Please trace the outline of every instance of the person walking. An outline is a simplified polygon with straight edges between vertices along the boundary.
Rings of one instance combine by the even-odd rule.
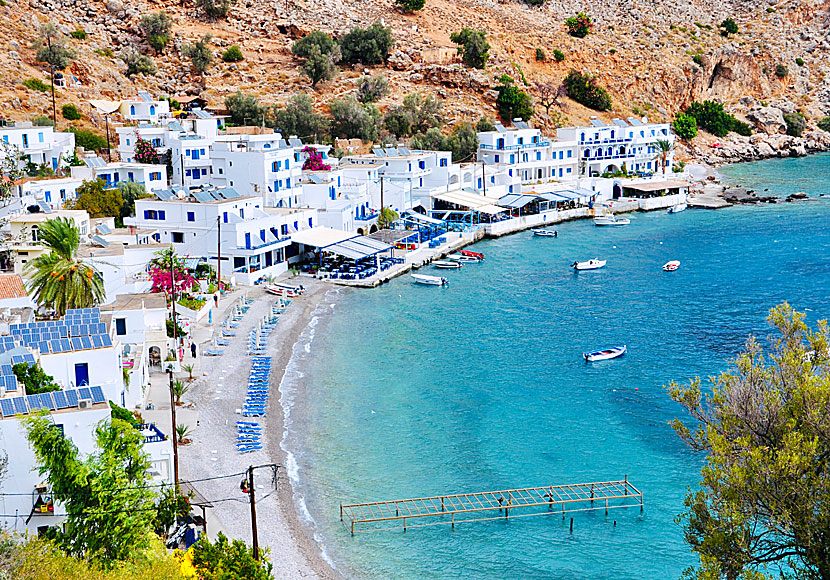
[[[197,347],[196,346],[195,342],[191,342],[190,347],[192,358],[196,358]]]

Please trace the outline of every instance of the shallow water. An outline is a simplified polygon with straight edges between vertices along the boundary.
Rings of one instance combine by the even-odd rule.
[[[585,220],[560,225],[558,238],[535,238],[528,232],[477,244],[474,249],[486,253],[487,262],[444,273],[452,281],[449,288],[416,286],[405,275],[375,290],[344,293],[302,357],[303,371],[294,374],[307,390],[296,402],[305,420],[291,424],[287,447],[295,452],[301,489],[326,551],[339,568],[358,578],[672,578],[695,561],[675,521],[688,487],[696,485],[702,458],[686,449],[666,423],[681,412],[667,397],[663,385],[723,371],[750,333],[767,337],[767,309],[784,300],[807,312],[810,322],[830,316],[830,201],[808,203],[633,215],[630,227],[597,228]],[[475,523],[351,536],[339,520],[339,504],[517,487],[622,479],[625,475],[644,492],[645,508],[576,514],[573,534],[560,516]],[[724,177],[760,190],[820,192],[830,160],[827,156],[723,169]],[[582,351],[625,343],[629,353],[617,360],[585,364]],[[604,270],[574,273],[568,264],[593,257],[609,260]],[[666,274],[660,267],[671,258],[681,260],[680,270]],[[793,188],[782,182],[790,170],[803,181]]]

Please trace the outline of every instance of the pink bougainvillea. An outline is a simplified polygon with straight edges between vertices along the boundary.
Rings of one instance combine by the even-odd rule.
[[[321,153],[316,150],[316,148],[309,146],[307,146],[302,149],[302,153],[306,154],[307,157],[302,167],[302,170],[317,171],[327,171],[331,169],[331,165],[323,163],[323,158]]]
[[[160,164],[160,158],[159,154],[153,145],[148,141],[143,139],[139,136],[137,136],[134,149],[134,158],[136,162],[151,164]]]
[[[164,292],[169,298],[172,289],[171,274],[171,262],[175,277],[175,290],[177,295],[180,296],[199,288],[199,282],[190,273],[186,268],[183,259],[173,254],[172,250],[164,250],[157,253],[155,258],[150,262],[149,273],[152,284],[151,292]]]

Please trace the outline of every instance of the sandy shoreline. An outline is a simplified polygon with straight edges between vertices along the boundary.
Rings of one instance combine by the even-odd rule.
[[[243,418],[235,412],[243,404],[251,359],[246,353],[249,333],[268,311],[276,299],[259,288],[248,291],[248,297],[255,300],[220,357],[206,358],[202,361],[204,376],[194,383],[186,399],[193,401],[200,421],[192,436],[193,444],[180,447],[180,467],[182,479],[199,479],[241,473],[250,465],[276,464],[286,466],[288,458],[281,446],[285,430],[286,403],[280,387],[296,348],[331,287],[323,282],[303,279],[306,295],[292,301],[269,338],[268,351],[272,359],[271,385],[268,416],[258,420],[264,427],[265,439],[262,451],[242,455],[235,451],[236,421]],[[279,471],[277,490],[275,492],[271,469],[257,469],[255,475],[259,540],[260,546],[269,549],[276,577],[283,579],[306,578],[333,579],[343,577],[326,562],[309,526],[301,519],[294,489],[284,469]],[[217,518],[224,534],[251,542],[250,514],[247,497],[238,490],[242,475],[195,483],[196,490],[209,500],[217,500],[209,511]],[[218,530],[208,528],[212,537]]]

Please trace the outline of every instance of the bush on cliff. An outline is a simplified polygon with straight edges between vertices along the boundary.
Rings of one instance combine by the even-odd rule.
[[[683,113],[690,115],[696,119],[698,127],[703,129],[716,136],[721,137],[725,136],[730,132],[735,132],[740,135],[747,136],[751,135],[752,131],[750,126],[724,111],[723,104],[713,101],[704,101],[703,103],[693,102]]]
[[[797,112],[790,114],[784,114],[783,117],[786,124],[786,134],[795,137],[801,137],[807,123],[805,116],[802,114]]]
[[[460,32],[450,34],[450,40],[454,43],[458,45],[458,53],[462,55],[462,59],[466,65],[472,68],[483,69],[489,57],[489,50],[490,46],[486,39],[486,35],[484,31],[478,31],[465,27]]]
[[[425,0],[395,0],[395,4],[403,11],[408,12],[414,12],[423,9],[425,4]]]
[[[496,105],[499,115],[503,122],[509,123],[516,118],[520,118],[526,121],[530,119],[534,113],[532,100],[530,96],[513,84],[514,80],[509,75],[502,75],[499,80],[501,84],[497,87],[498,95],[496,101]]]
[[[593,24],[590,16],[582,12],[580,12],[574,16],[570,17],[565,20],[565,25],[569,35],[579,38],[583,38],[592,32]]]
[[[689,140],[697,136],[698,132],[698,127],[696,118],[694,116],[680,112],[673,122],[672,127],[676,135],[682,139]]]
[[[384,64],[388,58],[390,50],[395,43],[391,33],[391,28],[385,26],[379,22],[375,22],[366,29],[355,27],[348,33],[342,36],[339,41],[343,62],[351,64],[360,63],[366,65]]]
[[[830,117],[824,117],[824,118],[820,120],[817,124],[818,127],[822,130],[826,132],[830,132]]]
[[[589,108],[600,111],[610,110],[612,107],[612,103],[610,95],[604,87],[600,86],[596,77],[581,73],[575,70],[571,70],[565,78],[563,82],[570,98]]]

